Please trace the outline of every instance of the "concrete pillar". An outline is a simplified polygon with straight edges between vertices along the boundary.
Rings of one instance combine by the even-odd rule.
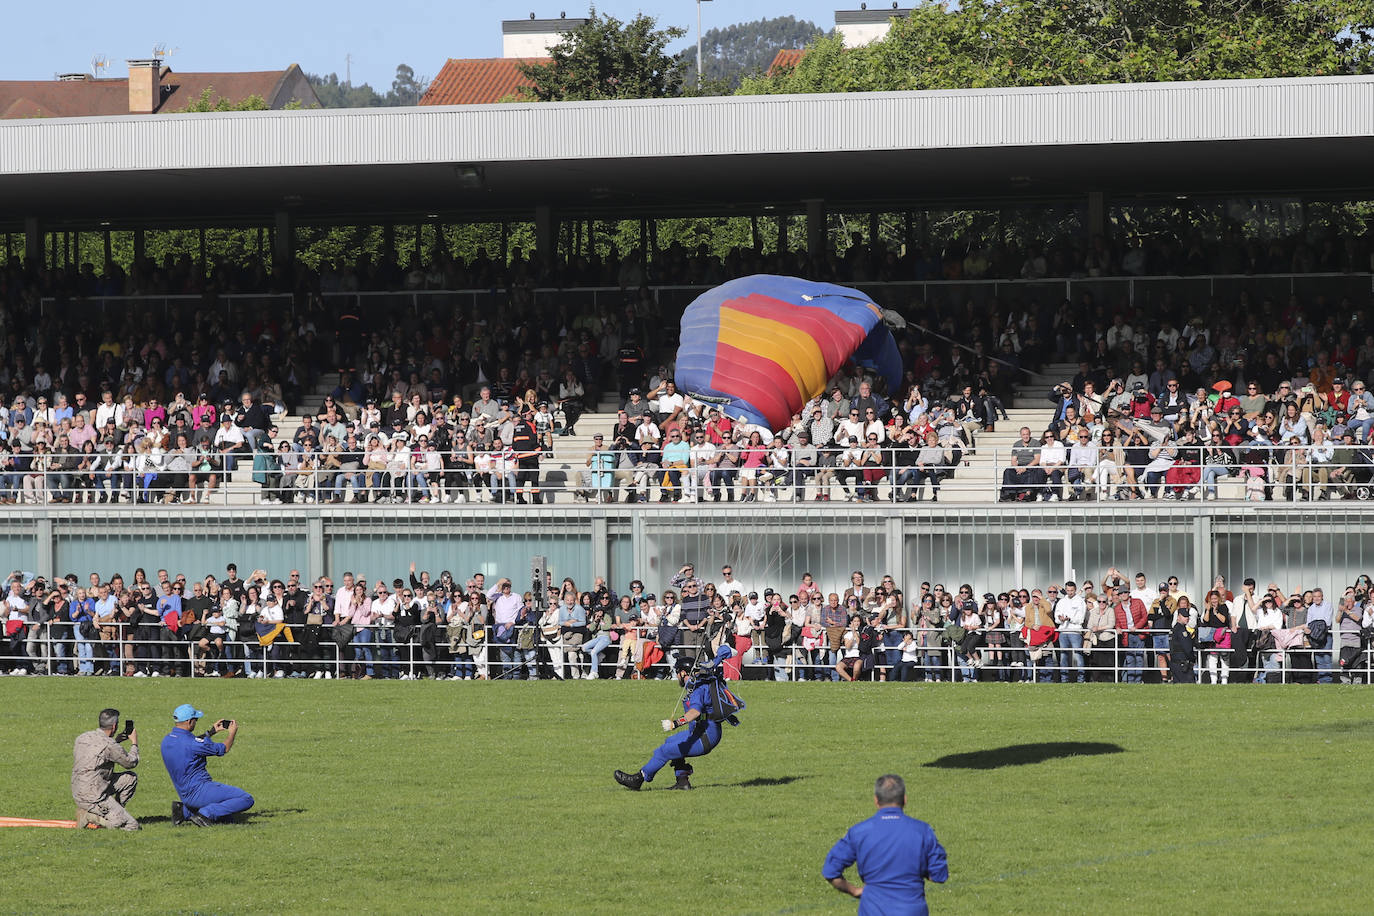
[[[388,222],[383,225],[383,261],[390,263],[395,262],[395,242],[394,223]]]
[[[52,517],[45,512],[35,520],[35,531],[34,572],[43,575],[50,581],[58,574],[55,562],[55,544],[54,521]]]
[[[827,238],[826,215],[824,200],[820,199],[806,199],[807,232],[807,247],[808,255],[814,258],[824,256]]]
[[[326,546],[323,519],[316,508],[306,519],[307,559],[307,571],[310,579],[323,575],[327,567]]]
[[[145,230],[141,228],[137,228],[133,230],[133,254],[135,265],[140,265],[146,258],[146,239]]]
[[[38,266],[43,263],[43,234],[41,224],[37,217],[26,217],[24,223],[25,242],[24,253],[26,262]]]
[[[1087,208],[1087,229],[1088,237],[1087,241],[1091,242],[1092,238],[1098,235],[1106,235],[1106,203],[1104,191],[1093,191],[1088,193]]]
[[[551,269],[556,262],[557,246],[557,234],[558,224],[551,206],[545,205],[536,206],[534,217],[536,237],[536,250],[539,260],[546,269]]]
[[[591,545],[593,575],[605,576],[611,582],[613,573],[623,578],[623,571],[610,569],[610,557],[608,525],[608,520],[604,508],[591,518]]]
[[[777,218],[777,248],[779,252],[785,253],[788,249],[788,224],[789,216],[780,214]]]
[[[905,532],[904,517],[894,514],[886,519],[885,544],[885,557],[886,567],[882,574],[890,574],[897,582],[906,581],[905,556]]]
[[[106,266],[112,263],[112,234],[109,228],[103,229],[103,261]]]
[[[274,267],[289,269],[293,263],[295,251],[294,226],[294,221],[290,212],[285,210],[277,210],[274,215],[273,257]]]
[[[198,228],[198,250],[201,274],[203,278],[208,272],[206,263],[207,259],[206,230],[203,226]]]
[[[880,215],[876,210],[869,213],[868,227],[869,233],[869,253],[871,257],[877,251],[879,244],[879,237],[881,228],[880,219]]]
[[[1182,583],[1183,588],[1191,594],[1205,594],[1206,589],[1210,588],[1213,578],[1220,570],[1216,568],[1215,552],[1213,542],[1212,517],[1206,514],[1199,514],[1193,519],[1192,570],[1193,580],[1191,584]]]

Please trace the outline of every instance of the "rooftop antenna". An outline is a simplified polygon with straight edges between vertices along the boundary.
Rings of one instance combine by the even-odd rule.
[[[346,67],[346,84],[351,85],[351,53],[346,53],[345,59]]]
[[[102,71],[107,70],[110,62],[108,56],[96,54],[91,58],[91,71],[94,78],[100,78]]]
[[[153,47],[152,56],[155,58],[164,60],[174,55],[179,51],[179,47],[169,49],[166,42],[159,42]]]

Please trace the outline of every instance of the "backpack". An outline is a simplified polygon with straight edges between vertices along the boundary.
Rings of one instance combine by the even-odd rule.
[[[714,679],[709,683],[711,700],[705,711],[707,719],[714,722],[731,721],[735,725],[734,715],[745,708],[744,702],[733,693],[722,679]]]
[[[865,626],[860,630],[859,639],[859,648],[861,655],[867,655],[872,654],[882,641],[876,629],[870,626]]]

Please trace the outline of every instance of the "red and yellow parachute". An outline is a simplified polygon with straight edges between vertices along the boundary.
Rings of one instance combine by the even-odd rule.
[[[684,312],[674,378],[679,389],[699,400],[721,406],[728,416],[781,431],[808,400],[824,392],[827,383],[849,359],[877,373],[894,392],[902,377],[902,361],[881,309],[859,290],[785,276],[755,275],[729,281],[697,297]]]

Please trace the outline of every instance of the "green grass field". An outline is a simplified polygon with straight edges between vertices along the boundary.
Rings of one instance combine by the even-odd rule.
[[[1174,687],[744,684],[745,722],[698,764],[694,793],[669,792],[670,772],[639,794],[614,784],[612,768],[635,769],[648,758],[677,692],[663,683],[208,682],[10,679],[0,682],[4,744],[0,767],[6,817],[72,818],[69,786],[72,741],[107,704],[138,720],[144,756],[132,812],[146,824],[142,833],[0,828],[4,913],[77,912],[853,913],[855,903],[836,894],[818,875],[825,852],[850,823],[871,814],[872,779],[891,770],[908,780],[910,813],[931,822],[948,850],[952,880],[928,892],[938,912],[1359,912],[1367,909],[1371,802],[1366,788],[1374,743],[1368,690],[1336,687]],[[207,829],[170,827],[171,787],[156,750],[178,702],[241,720],[238,746],[210,766],[212,776],[252,791],[258,804],[246,823]]]

